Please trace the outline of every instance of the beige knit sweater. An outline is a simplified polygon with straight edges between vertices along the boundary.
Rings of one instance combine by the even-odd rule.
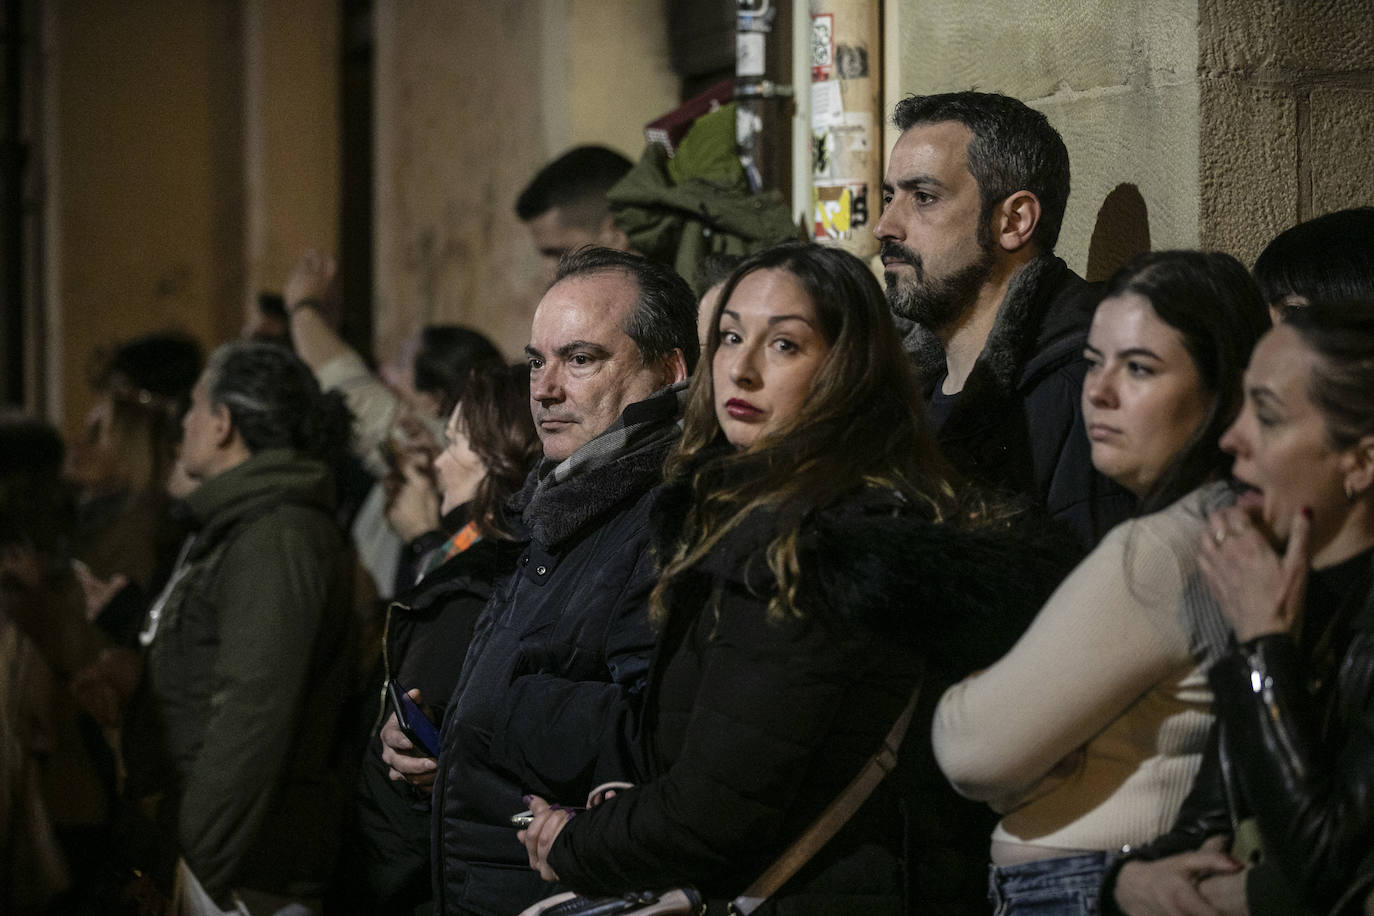
[[[934,751],[942,770],[962,794],[988,803],[1004,816],[992,835],[995,841],[1074,850],[1108,850],[1148,841],[1169,829],[1197,771],[1212,718],[1204,670],[1224,649],[1228,630],[1197,571],[1196,556],[1208,513],[1227,500],[1226,485],[1214,484],[1199,489],[1163,511],[1118,525],[1060,586],[1016,645],[997,664],[949,688],[937,708],[933,730]]]

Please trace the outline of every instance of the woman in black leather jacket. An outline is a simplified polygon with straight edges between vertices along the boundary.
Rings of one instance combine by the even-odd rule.
[[[1173,830],[1147,847],[1132,851],[1104,897],[1129,914],[1327,913],[1374,863],[1374,533],[1374,310],[1363,305],[1316,305],[1295,311],[1259,343],[1246,375],[1246,406],[1221,443],[1236,459],[1233,475],[1241,490],[1237,505],[1213,514],[1201,548],[1201,569],[1235,632],[1236,646],[1209,672],[1219,716],[1207,758]],[[1337,911],[1363,896],[1351,893]]]

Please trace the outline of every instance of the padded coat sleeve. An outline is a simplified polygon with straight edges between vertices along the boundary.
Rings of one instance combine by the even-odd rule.
[[[817,810],[832,799],[798,799],[799,787],[823,755],[838,751],[828,740],[846,713],[851,686],[871,662],[871,644],[845,638],[833,628],[791,620],[775,626],[764,621],[765,602],[748,594],[740,583],[728,583],[717,618],[709,607],[702,611],[703,632],[709,633],[702,651],[700,679],[678,756],[659,777],[570,820],[553,846],[549,861],[567,886],[590,892],[687,882],[699,885],[743,884],[755,877],[790,839],[785,825],[796,820],[794,806],[814,803]],[[871,753],[883,734],[873,735]],[[909,690],[913,680],[893,689]]]
[[[648,619],[648,599],[658,575],[649,550],[641,550],[609,613],[593,671],[578,671],[575,679],[567,675],[581,663],[573,659],[528,657],[511,685],[495,718],[491,742],[491,760],[514,775],[531,793],[579,805],[593,786],[611,779],[637,781],[644,778],[634,739],[637,704],[646,682],[654,638]]]

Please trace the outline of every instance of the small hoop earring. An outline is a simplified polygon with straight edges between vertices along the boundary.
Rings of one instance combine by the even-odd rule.
[[[1344,484],[1344,493],[1348,502],[1353,502],[1358,495],[1353,486],[1348,480]]]

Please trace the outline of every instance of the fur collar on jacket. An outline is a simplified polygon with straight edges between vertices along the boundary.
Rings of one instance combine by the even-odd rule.
[[[990,664],[1008,649],[1073,565],[1079,549],[1056,530],[1036,523],[1030,512],[1019,514],[1002,524],[973,529],[933,522],[898,493],[869,487],[803,518],[797,558],[803,576],[798,594],[820,596],[805,610],[830,614],[931,653],[933,663],[959,675]],[[723,539],[697,569],[682,578],[681,588],[692,591],[710,587],[710,581],[735,581],[759,595],[771,594],[776,584],[763,553],[786,519],[795,519],[798,509],[786,507],[757,511]],[[691,503],[691,486],[678,481],[659,490],[651,511],[655,554],[660,563],[670,556]]]
[[[673,418],[664,429],[665,435],[653,438],[635,449],[620,455],[605,465],[588,470],[555,485],[540,486],[541,479],[537,468],[528,476],[524,486],[508,503],[508,509],[520,516],[528,534],[546,548],[555,549],[621,508],[623,504],[641,497],[661,482],[663,465],[680,433]]]
[[[1003,397],[1035,378],[1040,370],[1078,352],[1095,304],[1096,285],[1087,284],[1069,269],[1063,260],[1051,254],[1034,257],[1014,276],[983,349],[960,396],[980,400],[984,392]],[[904,321],[898,327],[906,327],[904,345],[921,374],[927,393],[946,372],[944,347],[934,333],[923,325]]]

